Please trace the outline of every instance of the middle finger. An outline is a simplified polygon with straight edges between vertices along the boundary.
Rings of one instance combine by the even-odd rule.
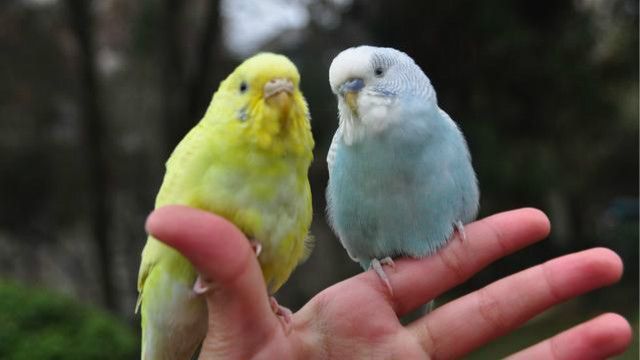
[[[616,282],[622,274],[622,263],[619,257],[609,249],[596,248],[554,259],[493,283],[486,287],[439,307],[433,312],[409,325],[409,329],[420,341],[426,351],[432,354],[434,358],[457,358],[482,345],[494,338],[514,329],[529,319],[553,305],[599,287]]]

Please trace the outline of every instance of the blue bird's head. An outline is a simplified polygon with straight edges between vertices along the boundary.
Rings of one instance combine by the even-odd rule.
[[[360,46],[344,50],[336,56],[329,69],[329,78],[332,91],[337,95],[341,122],[344,126],[347,139],[351,134],[356,138],[361,136],[370,131],[379,132],[399,118],[393,115],[398,106],[418,101],[423,104],[429,103],[436,104],[436,97],[435,92],[428,78],[412,59],[405,53],[392,48],[365,46]]]

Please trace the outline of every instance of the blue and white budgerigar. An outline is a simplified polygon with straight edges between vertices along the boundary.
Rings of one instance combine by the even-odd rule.
[[[365,269],[373,268],[391,291],[391,286],[381,265],[385,263],[393,264],[392,257],[405,256],[418,258],[428,256],[446,244],[456,229],[464,240],[464,225],[476,217],[479,201],[479,191],[467,144],[458,126],[438,105],[435,91],[426,75],[406,53],[390,48],[360,46],[344,50],[334,59],[330,67],[329,74],[331,88],[338,98],[339,124],[327,156],[330,177],[327,192],[329,221],[349,255]]]

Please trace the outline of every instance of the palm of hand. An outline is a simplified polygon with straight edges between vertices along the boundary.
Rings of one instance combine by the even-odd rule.
[[[312,299],[309,304],[296,313],[297,321],[305,327],[313,328],[302,332],[313,334],[313,341],[323,346],[314,346],[324,351],[314,353],[310,358],[333,359],[384,359],[392,358],[407,359],[417,359],[426,358],[427,354],[415,336],[401,324],[385,293],[386,289],[375,285],[379,279],[374,276],[367,276],[365,281],[344,281],[325,290]]]

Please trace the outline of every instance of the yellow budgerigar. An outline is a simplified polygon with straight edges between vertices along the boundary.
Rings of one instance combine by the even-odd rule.
[[[294,64],[284,56],[270,53],[261,53],[248,59],[236,68],[220,85],[203,118],[178,145],[166,164],[166,173],[155,203],[156,207],[171,204],[182,204],[210,211],[228,219],[246,234],[256,250],[268,290],[272,294],[286,281],[295,267],[309,253],[308,232],[312,217],[311,195],[308,177],[314,143],[311,132],[307,105],[299,88],[300,76]],[[182,255],[150,236],[143,251],[138,280],[139,301],[142,318],[142,359],[190,359],[207,332],[207,308],[203,298],[196,295],[202,289],[196,271]]]

